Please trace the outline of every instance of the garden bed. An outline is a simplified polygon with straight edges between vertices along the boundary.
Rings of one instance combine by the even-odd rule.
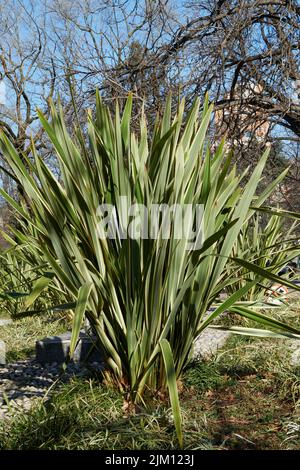
[[[184,447],[190,449],[298,449],[300,444],[300,364],[291,363],[291,358],[295,351],[295,342],[287,339],[256,339],[232,335],[223,348],[208,361],[194,362],[187,370],[180,385],[180,396],[184,427]],[[136,409],[136,414],[129,414],[124,411],[122,394],[100,383],[98,379],[83,374],[79,377],[69,376],[67,383],[61,382],[46,399],[38,398],[30,411],[17,406],[10,410],[9,419],[0,420],[0,448],[5,449],[173,449],[178,446],[168,401],[152,399],[147,408]],[[21,347],[20,330],[10,324],[6,328],[18,335],[16,343],[11,333],[9,357],[14,358],[17,354],[24,359],[25,352]],[[300,309],[296,307],[275,312],[273,316],[300,324]],[[29,350],[32,344],[25,335],[24,344]],[[17,344],[18,350],[13,351],[13,344]],[[30,319],[28,323],[33,327]]]

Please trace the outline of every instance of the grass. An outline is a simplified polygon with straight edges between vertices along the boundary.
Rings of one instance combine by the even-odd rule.
[[[46,318],[36,317],[25,317],[5,326],[1,326],[1,339],[6,343],[6,357],[8,362],[23,360],[34,354],[35,346],[35,342],[47,336],[54,336],[62,333],[66,331],[67,327],[66,321],[60,317],[54,316]]]
[[[258,339],[232,335],[224,348],[209,362],[195,362],[187,369],[180,385],[184,430],[184,448],[189,449],[255,449],[259,450],[290,449],[300,449],[300,367],[290,366],[290,340]],[[141,408],[129,416],[123,409],[123,395],[96,381],[76,378],[70,383],[61,385],[46,402],[38,401],[29,412],[16,411],[11,420],[0,423],[0,449],[109,449],[113,450],[126,449],[174,449],[178,446],[169,404],[166,400],[152,401],[147,408]],[[300,324],[300,307],[273,312],[274,317],[291,321],[295,324]]]
[[[189,388],[192,390],[196,390],[200,394],[210,389],[214,389],[216,390],[223,385],[224,381],[223,377],[219,370],[219,368],[215,361],[210,362],[195,362],[190,365],[187,370],[184,377],[184,382],[187,388]]]
[[[82,382],[75,379],[71,384],[63,386],[50,402],[44,405],[39,405],[30,413],[26,416],[19,415],[10,427],[8,432],[3,429],[1,433],[0,448],[37,449],[137,449],[166,448],[170,440],[172,448],[176,440],[172,424],[167,421],[165,413],[159,410],[152,414],[141,414],[134,416],[126,417],[122,411],[123,397],[114,391],[100,386],[94,382]]]

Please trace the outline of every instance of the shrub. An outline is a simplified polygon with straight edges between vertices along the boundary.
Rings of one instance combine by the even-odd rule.
[[[178,438],[182,445],[182,438],[176,382],[189,360],[195,337],[220,314],[230,307],[264,276],[269,276],[268,271],[256,271],[255,279],[238,290],[206,317],[207,310],[216,300],[220,292],[232,281],[225,268],[239,233],[254,213],[250,205],[261,206],[284,176],[286,171],[268,186],[260,196],[255,195],[268,155],[266,151],[242,190],[243,175],[239,177],[234,166],[231,170],[231,154],[226,154],[223,140],[212,156],[206,137],[212,110],[207,98],[199,121],[199,100],[195,102],[183,126],[184,102],[180,103],[175,117],[171,117],[171,98],[168,99],[162,120],[157,120],[151,139],[148,133],[145,116],[141,117],[139,137],[130,131],[132,100],[130,95],[121,118],[117,104],[114,118],[97,93],[95,118],[88,114],[87,136],[78,128],[72,138],[66,129],[62,108],[57,112],[52,104],[51,123],[39,111],[39,117],[57,155],[61,180],[56,177],[43,161],[32,144],[32,158],[18,154],[5,135],[1,133],[1,149],[11,170],[27,195],[27,204],[19,204],[0,189],[1,193],[19,214],[19,219],[34,228],[35,234],[24,226],[28,246],[41,252],[57,278],[77,303],[74,315],[71,354],[74,350],[85,313],[105,352],[107,367],[106,378],[122,390],[129,410],[148,393],[163,392],[168,387]],[[196,222],[197,204],[204,206],[201,222],[202,244],[197,250],[190,250],[188,237],[175,239],[176,220],[170,225],[170,238],[164,238],[161,227],[156,238],[122,238],[119,232],[115,239],[104,237],[99,227],[99,204],[109,203],[115,205],[121,229],[127,233],[132,220],[122,205],[124,197],[129,204],[142,204],[149,208],[156,204],[191,204],[192,210],[186,222],[190,228]],[[277,330],[298,333],[296,329],[239,306],[236,310],[242,315],[254,318]],[[151,208],[144,219],[151,225],[155,217]]]

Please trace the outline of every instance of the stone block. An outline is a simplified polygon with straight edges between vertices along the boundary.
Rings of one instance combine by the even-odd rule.
[[[0,326],[5,326],[12,323],[12,320],[10,319],[0,319]]]
[[[201,360],[202,359],[207,360],[211,358],[218,350],[224,346],[230,335],[230,332],[213,329],[208,327],[201,333],[195,341],[194,344],[193,359],[197,359]]]
[[[67,359],[70,348],[71,332],[68,332],[58,336],[48,337],[36,342],[36,361],[42,364],[63,363]],[[73,356],[72,362],[87,362],[91,363],[95,362],[99,363],[103,363],[103,357],[99,349],[95,347],[95,339],[90,337],[86,333],[82,332],[80,334],[78,343]]]
[[[6,350],[4,341],[0,340],[0,365],[5,365],[6,363]]]

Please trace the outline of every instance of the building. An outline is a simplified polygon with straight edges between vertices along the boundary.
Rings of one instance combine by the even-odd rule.
[[[249,84],[251,85],[245,89],[237,88],[235,95],[229,102],[215,112],[215,127],[217,138],[221,139],[225,135],[227,135],[228,145],[232,145],[237,146],[247,144],[254,138],[259,142],[264,142],[266,146],[271,146],[268,140],[268,136],[270,129],[270,124],[267,116],[262,110],[254,112],[252,107],[247,103],[253,94],[261,94],[262,86]],[[224,98],[229,100],[230,97],[229,92]]]

